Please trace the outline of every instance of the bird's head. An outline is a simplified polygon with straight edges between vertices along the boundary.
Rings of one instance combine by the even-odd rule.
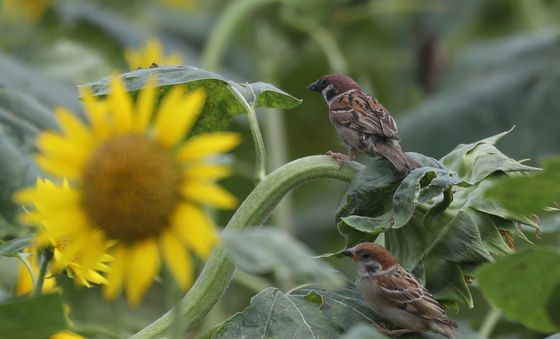
[[[360,87],[354,80],[347,76],[343,74],[336,73],[334,74],[329,74],[322,77],[316,81],[310,84],[307,88],[313,91],[320,92],[328,103],[337,95],[348,91],[354,89],[360,89]]]
[[[341,254],[351,257],[356,263],[359,276],[375,274],[381,271],[384,271],[394,266],[397,262],[394,256],[390,252],[380,245],[372,243],[361,243],[353,247],[343,250]]]

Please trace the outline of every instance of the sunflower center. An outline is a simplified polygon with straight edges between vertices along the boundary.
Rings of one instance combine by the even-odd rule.
[[[98,147],[93,153],[83,173],[82,204],[89,221],[95,226],[103,230],[110,238],[128,242],[159,235],[162,229],[168,226],[170,217],[180,199],[180,184],[182,180],[181,170],[179,165],[169,152],[145,136],[137,135],[126,135],[109,139]]]

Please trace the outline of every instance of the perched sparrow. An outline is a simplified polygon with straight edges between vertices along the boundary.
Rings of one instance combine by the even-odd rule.
[[[449,338],[454,338],[457,325],[454,321],[448,318],[442,307],[433,297],[417,280],[413,275],[401,267],[391,253],[381,246],[373,243],[361,243],[352,248],[346,249],[342,253],[353,258],[357,266],[357,272],[356,285],[359,293],[366,302],[377,314],[400,328],[396,330],[389,330],[381,325],[378,329],[386,335],[397,336],[407,333],[430,330],[441,334]]]
[[[398,171],[407,173],[412,169],[422,166],[420,164],[408,156],[401,150],[396,123],[387,110],[375,99],[361,90],[360,86],[352,79],[342,74],[328,74],[308,86],[310,90],[321,92],[329,107],[329,116],[336,129],[338,135],[342,140],[349,152],[348,156],[338,153],[328,152],[339,162],[346,160],[354,160],[356,152],[363,152],[369,155],[375,155],[379,154],[389,160]]]

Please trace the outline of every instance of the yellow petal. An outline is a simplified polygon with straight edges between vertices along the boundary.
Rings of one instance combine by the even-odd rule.
[[[124,53],[124,56],[125,60],[128,65],[130,70],[135,70],[141,67],[141,58],[140,53],[132,49],[126,49]]]
[[[90,155],[91,149],[89,149],[88,145],[82,145],[74,143],[70,140],[61,136],[61,135],[49,132],[43,132],[37,139],[37,145],[43,152],[46,157],[52,157],[60,159],[63,159],[63,161],[76,166],[81,170],[88,159]]]
[[[199,164],[197,164],[192,166],[188,167],[184,174],[186,179],[195,179],[214,180],[218,180],[227,177],[231,175],[231,170],[229,166],[225,165]]]
[[[175,86],[164,99],[159,111],[155,127],[155,138],[162,146],[170,147],[176,145],[187,133],[191,128],[201,110],[205,99],[205,95],[203,91],[199,89],[187,95],[183,95],[181,86]]]
[[[123,282],[125,278],[125,270],[127,263],[128,257],[128,253],[126,245],[118,244],[112,253],[113,259],[110,272],[108,274],[107,279],[107,283],[104,287],[103,291],[103,295],[105,299],[114,299],[120,292],[122,288]]]
[[[162,234],[160,247],[163,258],[169,269],[181,288],[186,289],[192,284],[192,261],[190,255],[184,246],[176,237],[176,235],[171,230],[167,230]]]
[[[146,44],[144,55],[144,58],[143,58],[141,67],[147,67],[151,65],[152,63],[156,63],[160,62],[160,57],[162,54],[163,49],[159,41],[155,39],[149,39]]]
[[[124,134],[131,131],[133,118],[132,111],[132,103],[131,98],[122,80],[117,76],[113,76],[110,83],[111,92],[108,98],[110,102],[114,126],[113,125],[115,133],[120,134]]]
[[[79,167],[66,161],[66,159],[56,158],[52,156],[48,157],[40,155],[34,157],[35,163],[44,171],[52,175],[60,177],[65,177],[71,179],[76,179],[81,176],[81,172]]]
[[[126,280],[126,284],[127,298],[130,305],[138,305],[141,301],[145,293],[151,284],[159,269],[159,258],[157,244],[155,240],[151,238],[131,244],[127,255]]]
[[[72,143],[91,146],[94,140],[90,131],[73,113],[64,108],[58,108],[55,110],[55,114],[62,130],[67,136],[71,141]]]
[[[183,64],[182,58],[181,55],[174,53],[166,57],[161,61],[161,64],[166,65],[178,65]]]
[[[154,77],[150,77],[147,81],[143,90],[140,91],[138,98],[136,109],[136,117],[134,127],[134,131],[138,132],[142,132],[146,130],[148,126],[151,119],[155,101],[156,87],[157,83],[157,79]]]
[[[183,203],[176,210],[172,218],[172,226],[174,231],[197,255],[203,259],[206,259],[211,253],[218,241],[218,235],[210,218],[202,211],[198,208],[190,204]]]
[[[216,133],[195,135],[191,138],[179,149],[177,157],[180,161],[187,161],[196,160],[213,155],[219,154],[230,151],[240,143],[241,139],[239,134],[230,132],[220,132]]]
[[[49,339],[85,339],[85,338],[73,332],[64,330],[65,331],[60,331],[50,336]]]
[[[81,88],[81,94],[83,102],[84,102],[85,110],[92,128],[94,134],[101,139],[105,139],[109,134],[109,130],[107,124],[107,106],[103,101],[99,101],[95,99],[90,89],[88,88]]]
[[[215,208],[228,209],[234,209],[237,205],[237,198],[226,190],[216,184],[192,181],[187,181],[182,185],[181,191],[188,200],[207,205]]]
[[[31,274],[26,266],[22,263],[20,263],[19,267],[18,278],[16,288],[16,295],[19,296],[26,294],[32,291],[34,286],[33,285],[33,280],[31,276]]]

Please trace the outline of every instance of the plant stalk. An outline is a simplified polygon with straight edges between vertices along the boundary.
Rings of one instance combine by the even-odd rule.
[[[488,339],[492,333],[500,318],[502,314],[502,313],[499,309],[494,306],[490,306],[492,307],[488,314],[486,316],[481,326],[479,331],[479,335],[480,339]]]
[[[345,165],[342,169],[330,156],[318,155],[295,160],[279,168],[264,178],[246,198],[232,217],[223,232],[237,232],[249,227],[262,225],[267,219],[280,201],[289,191],[301,184],[314,179],[329,178],[350,182],[356,171]],[[213,307],[225,291],[231,280],[236,267],[226,256],[224,248],[217,248],[212,254],[198,278],[179,304],[183,318],[183,333],[192,330],[206,315]],[[174,309],[172,309],[154,322],[136,334],[131,338],[140,339],[161,337],[172,323]]]
[[[253,100],[251,105],[245,98],[234,86],[230,86],[231,89],[238,98],[242,103],[246,110],[254,143],[256,155],[255,174],[254,178],[257,183],[261,182],[266,175],[266,153],[265,146],[263,138],[258,122],[256,115],[254,104],[256,99],[256,95],[253,90]]]
[[[33,292],[33,296],[39,296],[42,294],[42,290],[46,276],[47,269],[50,261],[52,258],[53,254],[51,249],[45,249],[40,252],[39,268],[39,272],[35,284]]]
[[[227,46],[236,30],[235,28],[242,23],[246,22],[246,18],[260,7],[268,5],[276,2],[280,2],[283,0],[237,0],[230,3],[219,19],[217,24],[212,32],[204,49],[202,57],[202,68],[212,71],[217,69],[220,64]]]

